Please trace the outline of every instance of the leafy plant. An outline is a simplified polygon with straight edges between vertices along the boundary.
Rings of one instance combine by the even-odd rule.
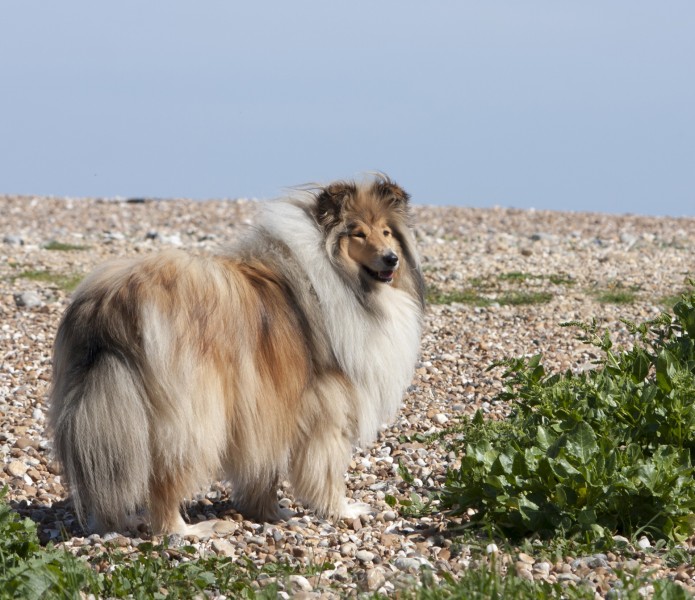
[[[596,369],[583,373],[546,374],[541,355],[504,361],[506,387],[500,398],[515,403],[509,427],[502,429],[476,417],[477,436],[465,441],[465,451],[460,468],[449,472],[442,498],[443,505],[458,513],[475,507],[478,519],[491,524],[514,536],[568,534],[598,541],[614,530],[630,535],[639,531],[672,541],[681,540],[695,531],[695,356],[695,294],[691,293],[674,306],[674,316],[665,315],[639,326],[626,322],[636,341],[630,350],[615,351],[608,332],[601,333],[596,324],[570,323],[581,328],[580,339],[601,349],[603,357],[597,361]]]
[[[91,586],[96,582],[96,576],[86,564],[65,551],[58,550],[52,547],[42,548],[37,536],[35,523],[29,519],[22,519],[3,501],[8,488],[4,488],[0,493],[0,598],[5,599],[23,598],[29,600],[49,597],[54,598],[74,598],[80,589]]]
[[[406,599],[429,600],[451,600],[464,598],[468,600],[504,600],[510,598],[517,600],[541,600],[561,598],[568,600],[593,600],[596,596],[596,590],[585,582],[572,587],[558,582],[538,581],[530,581],[523,579],[510,570],[503,577],[494,562],[489,565],[484,564],[478,568],[466,569],[457,581],[448,574],[442,574],[441,580],[435,583],[428,571],[422,572],[420,586],[411,590],[407,590],[398,596]],[[606,596],[623,600],[643,600],[645,586],[652,585],[654,590],[652,598],[662,600],[686,600],[689,596],[685,589],[667,578],[652,580],[645,576],[635,576],[625,573],[619,573],[615,588]]]
[[[108,552],[103,554],[100,560],[102,569],[108,573],[100,578],[98,588],[92,588],[100,597],[121,598],[189,598],[197,593],[203,596],[205,591],[212,591],[238,598],[259,598],[259,592],[253,584],[260,571],[249,559],[230,559],[213,555],[197,558],[192,547],[177,548],[174,552],[164,544],[143,543],[138,548],[138,553],[127,557],[119,552]],[[269,586],[261,597],[276,597],[277,586]]]

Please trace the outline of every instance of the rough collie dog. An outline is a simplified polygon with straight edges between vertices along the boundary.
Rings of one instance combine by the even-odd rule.
[[[323,518],[354,517],[369,510],[368,505],[346,502],[344,477],[353,445],[372,442],[381,424],[394,417],[412,377],[419,346],[423,308],[423,282],[409,221],[409,195],[383,175],[362,183],[340,182],[267,205],[247,239],[230,254],[200,258],[177,250],[106,264],[86,278],[77,290],[56,334],[49,421],[54,437],[54,449],[67,481],[79,521],[99,531],[123,529],[133,514],[147,514],[154,532],[204,535],[213,529],[214,520],[188,526],[179,512],[182,502],[219,477],[230,481],[232,497],[241,512],[262,520],[283,518],[276,499],[279,480],[287,477],[297,498]]]

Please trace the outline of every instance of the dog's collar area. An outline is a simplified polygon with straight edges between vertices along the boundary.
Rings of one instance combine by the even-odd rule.
[[[395,272],[394,270],[374,271],[363,265],[362,266],[363,268],[368,275],[372,278],[380,282],[385,283],[391,283],[393,280]]]

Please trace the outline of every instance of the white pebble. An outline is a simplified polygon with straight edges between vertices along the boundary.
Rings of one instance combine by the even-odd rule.
[[[295,587],[304,592],[310,592],[314,590],[307,578],[301,575],[290,575],[289,578],[290,583]]]
[[[357,559],[361,562],[369,562],[373,560],[375,556],[373,552],[365,550],[359,550],[355,555]]]

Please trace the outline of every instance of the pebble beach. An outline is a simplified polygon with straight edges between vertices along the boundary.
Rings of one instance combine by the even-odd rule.
[[[400,500],[423,498],[441,487],[448,469],[456,467],[457,457],[432,439],[480,410],[487,419],[505,419],[510,407],[497,396],[503,389],[500,369],[487,370],[495,361],[542,352],[547,370],[589,369],[598,352],[577,339],[576,332],[560,323],[595,319],[626,345],[631,341],[621,318],[640,322],[662,313],[695,276],[695,219],[550,211],[427,206],[415,204],[413,220],[425,278],[433,300],[426,310],[420,360],[397,420],[387,425],[373,445],[356,449],[346,478],[349,497],[374,507],[374,514],[348,522],[320,520],[296,503],[288,486],[281,488],[280,503],[297,514],[285,523],[256,523],[233,510],[224,482],[215,482],[193,499],[187,511],[189,520],[222,519],[216,538],[185,540],[201,554],[213,553],[235,559],[246,557],[258,565],[283,561],[301,567],[331,563],[331,568],[313,577],[294,575],[282,583],[287,597],[330,598],[377,592],[391,596],[417,583],[421,566],[431,569],[433,578],[456,576],[494,558],[498,565],[525,578],[592,587],[598,599],[610,592],[620,569],[671,578],[691,593],[695,592],[695,570],[690,564],[676,565],[663,559],[651,539],[626,540],[620,553],[540,558],[512,545],[491,548],[490,540],[481,537],[479,546],[458,544],[447,531],[462,524],[436,510],[424,517],[399,512]],[[53,338],[76,282],[100,263],[111,258],[142,255],[175,245],[196,253],[216,252],[233,242],[256,220],[260,202],[249,200],[128,200],[0,196],[0,487],[7,486],[6,500],[16,512],[37,522],[42,543],[54,542],[81,556],[91,556],[113,547],[127,553],[149,538],[146,531],[85,536],[75,522],[45,428]],[[399,463],[412,474],[407,482],[399,472]],[[683,545],[686,552],[695,552],[695,539]]]

